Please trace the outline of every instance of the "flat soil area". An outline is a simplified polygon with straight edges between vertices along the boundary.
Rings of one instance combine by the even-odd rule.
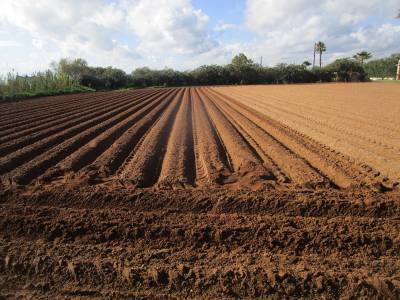
[[[53,97],[0,105],[0,298],[77,298],[163,299],[290,298],[400,298],[400,118],[400,88],[396,85],[370,84],[210,87],[151,89]]]
[[[351,157],[356,161],[367,163],[393,179],[400,180],[400,86],[382,83],[354,83],[349,84],[294,85],[272,86],[221,87],[216,90],[244,104],[248,105],[267,116],[284,124],[306,135],[327,146]]]

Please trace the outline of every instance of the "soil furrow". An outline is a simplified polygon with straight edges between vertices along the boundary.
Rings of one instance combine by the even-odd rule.
[[[195,168],[194,147],[193,136],[192,113],[192,106],[191,89],[187,88],[184,93],[182,101],[171,131],[167,147],[162,164],[160,174],[158,180],[158,185],[164,187],[180,188],[195,185]]]
[[[110,94],[110,96],[104,95],[103,97],[101,96],[95,97],[90,100],[84,99],[76,102],[78,103],[65,104],[59,108],[43,107],[43,108],[28,110],[19,114],[10,113],[10,115],[3,119],[0,119],[0,129],[2,132],[11,129],[17,128],[24,125],[28,124],[31,122],[35,122],[48,119],[55,115],[59,112],[62,114],[74,111],[77,107],[84,106],[84,107],[101,100],[104,99],[111,99]]]
[[[258,125],[257,121],[253,121],[252,114],[246,111],[233,109],[232,103],[228,100],[221,98],[221,102],[219,102],[230,115],[231,113],[231,119],[239,123],[255,141],[263,153],[272,160],[272,164],[282,170],[294,181],[294,183],[309,187],[329,187],[329,180],[313,168],[309,163],[292,151],[283,145],[280,141],[276,139]]]
[[[88,102],[105,99],[111,99],[118,96],[122,92],[116,91],[110,92],[101,92],[61,96],[42,98],[31,100],[25,100],[21,102],[5,104],[0,104],[4,110],[8,110],[3,117],[7,120],[10,116],[19,118],[23,118],[29,113],[38,116],[45,110],[46,112],[51,111],[53,112],[62,111],[67,108],[74,107],[78,107],[82,104]],[[132,94],[141,93],[145,93],[151,90],[133,90],[127,92]],[[14,110],[9,107],[18,107],[17,110]]]
[[[197,91],[197,89],[193,89],[192,95],[193,111],[194,137],[196,160],[196,184],[200,186],[210,184],[223,184],[224,180],[230,176],[231,172],[226,151],[205,109],[204,104]]]
[[[249,134],[252,128],[250,123],[250,130],[245,128],[246,122],[243,126],[243,122],[238,121],[241,119],[241,115],[236,112],[231,110],[224,105],[224,101],[213,93],[209,93],[214,100],[218,98],[218,101],[214,101],[215,105],[222,111],[227,118],[254,150],[262,161],[264,166],[273,173],[279,183],[288,183],[291,179],[283,172],[281,168],[267,153],[260,145],[260,141],[262,145],[265,141],[261,139],[257,141],[257,137],[253,139],[253,136]]]
[[[268,102],[268,105],[260,104],[259,105],[269,111],[275,111],[286,116],[286,118],[296,120],[295,122],[311,129],[321,132],[324,136],[328,136],[332,138],[332,140],[345,140],[347,145],[351,145],[361,150],[365,147],[365,151],[371,153],[375,156],[382,156],[382,154],[389,158],[397,158],[400,152],[400,141],[396,141],[393,136],[382,137],[383,143],[377,140],[378,136],[372,134],[372,138],[364,135],[369,133],[364,129],[362,134],[358,134],[353,125],[349,131],[343,123],[344,128],[336,123],[331,123],[324,119],[319,120],[320,116],[314,117],[312,113],[303,113],[296,108],[286,109],[280,105],[274,105]]]
[[[141,140],[157,121],[164,111],[170,104],[170,103],[179,91],[178,89],[171,89],[171,93],[162,97],[162,101],[160,105],[156,107],[143,118],[131,127],[100,156],[96,160],[93,164],[89,165],[79,172],[78,176],[83,177],[87,176],[95,179],[108,177],[113,175],[118,171],[125,161],[129,161],[134,154],[137,147]]]
[[[287,147],[309,162],[314,167],[324,174],[333,182],[338,186],[344,188],[359,184],[368,183],[364,180],[368,177],[368,172],[363,172],[363,170],[349,160],[342,156],[332,152],[329,148],[316,142],[311,139],[280,123],[271,119],[264,115],[244,105],[229,97],[229,101],[242,109],[253,112],[256,122],[261,125],[263,129],[280,141]]]
[[[137,110],[137,103],[132,103],[132,102],[123,105],[98,117],[89,120],[60,133],[40,141],[11,154],[7,156],[0,158],[0,170],[1,174],[4,174],[22,165],[22,169],[26,168],[27,162],[32,160],[37,161],[39,155],[48,150],[49,148],[54,147],[51,151],[53,151],[61,145],[70,143],[70,138],[76,138],[88,131],[89,132],[95,128],[107,126],[110,124],[116,123],[124,119]],[[51,167],[49,159],[47,164]],[[18,170],[14,170],[14,173],[19,171]],[[72,147],[71,144],[67,149]]]
[[[368,122],[372,124],[384,124],[379,117],[386,118],[391,129],[396,127],[398,117],[391,117],[389,112],[395,113],[397,110],[395,101],[381,99],[382,95],[376,92],[372,95],[364,97],[365,101],[361,101],[359,94],[363,91],[358,90],[352,98],[346,99],[346,93],[343,100],[339,96],[332,99],[332,93],[329,97],[310,93],[310,99],[305,98],[299,103],[310,103],[317,107],[334,106],[338,110],[342,110],[344,115],[353,112],[360,112],[359,117],[363,118],[365,122],[356,122],[352,124],[346,123],[347,118],[343,117],[343,123],[332,120],[329,115],[325,116],[297,108],[296,103],[299,102],[295,95],[291,96],[286,93],[260,94],[265,87],[260,88],[260,93],[253,93],[229,92],[231,88],[216,88],[227,95],[231,94],[236,100],[292,128],[296,128],[298,132],[307,133],[308,136],[321,143],[352,158],[362,168],[366,163],[396,181],[400,180],[400,162],[399,155],[400,139],[393,131],[389,131],[379,126],[367,126],[363,123]],[[273,99],[288,97],[292,103],[285,103],[285,107]],[[366,85],[366,89],[374,93],[373,85]],[[306,90],[323,90],[313,86],[308,86]],[[349,86],[348,91],[354,88],[359,88]]]
[[[72,154],[55,166],[46,171],[43,177],[47,181],[65,174],[71,172],[75,174],[84,167],[93,163],[94,161],[111,147],[113,143],[123,135],[127,134],[128,130],[135,126],[152,112],[157,110],[157,106],[159,106],[166,96],[174,91],[169,89],[166,93],[159,93],[156,97],[152,97],[146,100],[141,100],[137,107],[138,110],[122,121],[102,133],[86,145],[80,148]]]
[[[30,133],[34,133],[44,129],[53,127],[66,121],[76,118],[84,113],[88,113],[94,109],[118,104],[118,99],[124,99],[128,94],[134,100],[141,97],[141,94],[125,93],[120,93],[120,95],[115,95],[115,97],[108,97],[103,100],[99,96],[98,100],[94,99],[88,103],[84,102],[79,106],[69,109],[63,110],[60,114],[56,113],[49,113],[48,115],[35,118],[25,118],[25,120],[20,123],[16,123],[8,122],[7,124],[8,130],[4,127],[0,129],[0,143],[26,135]],[[150,93],[143,93],[143,95],[150,95]]]
[[[24,147],[29,146],[46,139],[52,138],[52,136],[57,136],[62,133],[93,119],[98,118],[102,116],[107,114],[115,107],[114,104],[108,104],[104,107],[99,107],[95,106],[92,112],[88,114],[84,114],[80,117],[76,119],[74,118],[68,122],[62,123],[58,126],[48,128],[30,135],[21,137],[4,143],[0,145],[0,157],[5,156],[11,153],[19,150],[23,150]],[[117,100],[115,104],[117,107],[130,105],[133,103],[129,97],[125,97],[120,100]]]
[[[316,112],[315,115],[326,115],[330,120],[335,119],[341,124],[349,122],[348,126],[356,126],[361,124],[370,128],[373,129],[377,127],[381,128],[386,131],[391,131],[394,133],[399,133],[400,131],[392,122],[388,122],[387,118],[366,118],[366,115],[361,114],[356,111],[347,111],[342,108],[335,107],[326,103],[322,106],[315,107],[315,105],[298,103],[297,99],[298,93],[285,93],[285,95],[277,95],[265,94],[260,91],[247,91],[246,96],[254,95],[254,98],[259,100],[272,100],[279,103],[280,106],[289,107],[294,107],[298,108],[302,108],[308,113]],[[315,95],[305,95],[303,101],[307,103],[307,98]],[[240,93],[234,92],[232,95],[240,96]],[[352,99],[346,99],[351,103]],[[363,128],[365,134],[365,127],[364,129]]]
[[[175,117],[181,104],[184,91],[184,89],[177,94],[163,114],[146,135],[143,139],[133,155],[133,157],[123,165],[119,175],[120,178],[131,182],[134,186],[145,187],[152,186],[157,181],[170,136],[170,132],[174,122]]]
[[[235,174],[232,178],[232,182],[240,181],[241,185],[248,186],[257,187],[257,183],[261,183],[265,180],[270,180],[274,181],[276,179],[271,170],[267,170],[263,165],[261,160],[249,144],[226,117],[217,107],[209,97],[200,90],[199,91],[199,95],[203,100],[206,108],[225,146],[231,160],[233,169]]]
[[[46,109],[46,115],[48,110],[53,112],[57,111],[61,111],[66,108],[74,107],[79,106],[83,102],[96,100],[98,98],[109,98],[116,94],[112,93],[92,93],[94,94],[74,95],[77,96],[73,99],[66,96],[60,96],[52,105],[47,102],[46,98],[38,99],[34,100],[34,101],[42,103],[42,105],[38,106],[33,105],[32,101],[26,101],[19,103],[13,103],[13,105],[18,106],[25,104],[26,108],[16,111],[7,108],[7,104],[3,104],[3,109],[8,111],[0,119],[1,122],[9,122],[11,117],[17,120],[24,119],[27,115],[39,116]]]
[[[75,104],[71,104],[67,103],[60,107],[56,109],[47,108],[39,109],[35,112],[28,112],[23,114],[18,118],[14,120],[9,118],[7,118],[6,122],[2,123],[2,126],[9,125],[12,120],[14,126],[22,126],[27,124],[30,122],[35,122],[50,118],[56,116],[58,116],[78,110],[82,107],[87,107],[91,105],[102,104],[112,101],[117,98],[119,98],[125,94],[128,94],[135,97],[147,94],[145,93],[147,92],[138,90],[138,91],[117,92],[101,93],[103,92],[96,93],[97,97],[92,97],[87,99],[77,100]]]
[[[111,102],[106,103],[103,105],[98,105],[92,106],[88,111],[76,111],[73,116],[68,117],[65,119],[57,119],[57,116],[54,122],[45,123],[44,125],[25,130],[23,130],[0,139],[0,157],[22,148],[27,145],[32,144],[42,139],[67,129],[75,126],[92,118],[94,118],[109,111],[114,108],[128,103],[140,103],[141,99],[134,99],[126,95],[119,97],[121,98],[116,98]],[[148,95],[144,98],[150,97]],[[33,133],[29,135],[30,131]]]

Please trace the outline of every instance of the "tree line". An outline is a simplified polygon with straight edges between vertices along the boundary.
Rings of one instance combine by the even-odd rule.
[[[330,64],[323,67],[311,67],[311,63],[307,62],[300,64],[278,64],[273,67],[264,67],[248,58],[245,54],[241,53],[234,57],[228,65],[204,65],[189,71],[179,71],[168,68],[156,70],[145,67],[135,69],[131,74],[127,74],[122,70],[110,67],[106,68],[89,67],[85,61],[81,59],[69,60],[64,58],[56,65],[55,69],[66,74],[83,85],[98,90],[116,89],[130,87],[144,88],[149,87],[161,87],[207,85],[253,84],[310,83],[340,81],[350,81],[356,77],[359,81],[365,81],[368,77],[360,60],[353,58],[347,58],[339,59]],[[320,52],[325,48],[318,48]]]
[[[241,53],[235,56],[228,65],[204,65],[189,71],[179,71],[168,68],[156,70],[145,67],[136,69],[129,74],[120,69],[111,67],[92,67],[83,59],[69,59],[65,58],[51,64],[51,70],[36,73],[29,76],[20,76],[11,72],[5,77],[0,77],[0,95],[3,99],[8,98],[18,98],[67,93],[77,91],[100,90],[108,90],[128,88],[162,87],[208,85],[263,84],[307,83],[341,81],[346,82],[355,80],[366,81],[370,77],[395,77],[397,63],[400,58],[400,54],[394,54],[386,58],[372,60],[365,62],[371,58],[371,54],[365,51],[360,52],[350,58],[338,59],[326,66],[322,66],[321,54],[326,51],[326,46],[322,41],[315,44],[314,53],[319,54],[319,68],[307,61],[300,64],[286,64],[282,63],[272,67],[264,67],[248,58],[245,54]]]

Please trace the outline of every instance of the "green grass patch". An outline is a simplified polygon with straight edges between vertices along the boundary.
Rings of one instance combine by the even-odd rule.
[[[73,87],[61,89],[34,92],[28,92],[18,93],[11,95],[4,95],[0,96],[0,101],[3,102],[10,102],[19,101],[36,98],[50,96],[63,95],[81,93],[95,92],[96,90],[87,87],[81,86],[77,86]]]

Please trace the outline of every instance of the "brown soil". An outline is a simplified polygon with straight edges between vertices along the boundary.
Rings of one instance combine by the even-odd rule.
[[[189,88],[155,89],[47,98],[0,106],[0,298],[160,298],[277,298],[379,298],[400,298],[400,195],[396,176],[389,179],[384,171],[363,160],[329,147],[329,143],[312,137],[300,124],[298,128],[268,114],[260,92],[265,87]],[[351,118],[348,111],[343,112],[345,122],[361,121],[354,131],[361,137],[366,122],[360,115],[369,109],[363,108]],[[347,98],[342,85],[328,85],[322,94],[338,90],[338,95]],[[300,114],[308,102],[299,102],[299,110],[281,104],[280,108]],[[306,86],[298,86],[297,98],[310,92]],[[394,135],[395,129],[376,118],[370,122],[389,128]],[[332,114],[338,129],[342,128],[338,114],[332,109]],[[328,113],[323,107],[315,107],[323,115]]]
[[[253,108],[271,118],[291,127],[325,145],[351,157],[357,161],[370,165],[395,180],[400,181],[400,87],[396,85],[389,85],[372,83],[352,84],[292,85],[282,86],[269,86],[219,87],[215,90]]]

